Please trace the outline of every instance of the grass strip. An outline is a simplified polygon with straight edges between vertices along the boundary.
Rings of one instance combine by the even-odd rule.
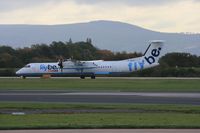
[[[110,109],[123,109],[140,111],[147,112],[164,112],[183,113],[193,113],[200,114],[200,106],[194,105],[180,105],[162,104],[99,104],[87,104],[79,103],[81,104],[75,103],[71,104],[67,103],[35,103],[27,102],[29,103],[21,102],[0,102],[0,111],[1,109],[26,110],[30,110],[49,109],[72,109],[76,110],[81,109],[105,109],[103,110]]]
[[[149,80],[143,79],[111,79],[98,79],[94,80],[88,79],[83,80],[77,79],[28,79],[22,80],[24,79],[10,78],[0,79],[0,90],[58,90],[79,91],[119,91],[124,92],[128,91],[141,92],[200,92],[200,79],[147,79]]]
[[[72,129],[77,128],[75,129],[84,128],[200,128],[200,114],[187,114],[165,113],[97,113],[86,113],[82,114],[55,114],[23,115],[18,116],[8,115],[0,115],[0,129],[47,129],[64,128],[68,129],[70,128]]]

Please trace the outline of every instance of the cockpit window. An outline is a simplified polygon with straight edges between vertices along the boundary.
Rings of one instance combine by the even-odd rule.
[[[29,65],[27,65],[23,68],[30,68],[32,66]]]

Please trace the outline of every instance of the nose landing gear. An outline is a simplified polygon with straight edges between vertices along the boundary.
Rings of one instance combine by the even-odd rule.
[[[21,79],[26,79],[26,76],[20,76]]]

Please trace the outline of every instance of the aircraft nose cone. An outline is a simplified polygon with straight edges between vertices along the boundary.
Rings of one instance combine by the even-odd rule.
[[[16,71],[16,75],[20,74],[19,73],[19,71]]]
[[[16,71],[16,75],[18,75],[22,72],[20,72],[21,70],[21,68],[20,70]]]

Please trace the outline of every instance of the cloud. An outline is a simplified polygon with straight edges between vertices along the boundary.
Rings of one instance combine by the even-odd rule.
[[[150,6],[155,5],[161,5],[171,3],[175,3],[179,1],[184,1],[182,0],[74,0],[76,3],[81,4],[108,4],[112,6],[112,4],[123,4],[133,6],[147,6],[152,5]]]
[[[15,10],[25,8],[30,8],[36,6],[44,5],[48,3],[53,3],[56,5],[60,3],[74,2],[78,5],[86,4],[88,5],[92,5],[101,4],[110,6],[118,4],[133,6],[146,6],[161,5],[171,3],[175,3],[179,1],[184,1],[182,0],[0,0],[0,11],[3,12]],[[195,0],[193,1],[198,1],[199,3],[199,0]]]
[[[46,3],[47,2],[49,1],[47,0],[41,0],[43,1],[39,0],[0,0],[0,9],[1,13],[3,10],[4,12],[11,11],[21,8],[27,8],[35,6]]]
[[[0,12],[1,24],[61,24],[81,22],[86,22],[96,20],[107,20],[120,21],[133,24],[153,30],[159,31],[174,32],[199,32],[200,26],[200,8],[200,0],[0,0]]]
[[[192,0],[195,2],[200,2],[200,0]]]
[[[44,5],[48,3],[53,3],[56,5],[60,3],[74,2],[78,5],[86,4],[87,5],[101,5],[101,4],[110,6],[111,7],[117,4],[117,5],[122,4],[120,5],[137,6],[156,6],[165,5],[167,4],[180,2],[187,1],[200,2],[200,0],[0,0],[0,11],[10,11],[15,10],[21,8],[30,8],[35,6],[39,6],[44,4]]]

